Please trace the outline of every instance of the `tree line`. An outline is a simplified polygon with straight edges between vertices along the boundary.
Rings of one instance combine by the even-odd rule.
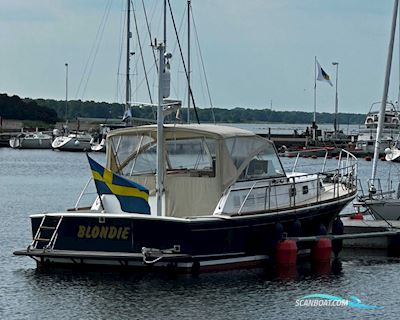
[[[0,116],[4,119],[32,120],[38,120],[42,121],[46,123],[55,123],[58,119],[57,112],[53,108],[49,108],[41,106],[33,100],[24,101],[20,97],[16,96],[9,96],[6,94],[0,94]]]
[[[4,118],[24,120],[39,120],[49,123],[82,117],[98,118],[106,120],[111,119],[122,118],[125,109],[124,104],[89,101],[74,100],[68,101],[68,104],[64,101],[49,99],[25,99],[23,100],[16,96],[9,97],[5,94],[0,94],[0,115]],[[279,123],[306,124],[312,122],[313,116],[313,112],[293,111],[278,111],[267,108],[265,109],[256,109],[237,107],[232,109],[216,108],[197,108],[197,114],[201,123],[210,123],[214,122],[221,123],[254,123],[258,122]],[[365,114],[347,113],[338,113],[338,122],[342,124],[363,124],[365,119]],[[132,107],[132,117],[139,118],[155,120],[156,111],[154,107],[145,106],[141,107]],[[334,114],[328,113],[317,113],[317,123],[334,123]],[[187,108],[182,108],[180,113],[182,121],[186,119]],[[175,115],[171,115],[165,120],[173,122],[177,121]],[[195,112],[191,109],[191,118],[194,123],[196,119]]]
[[[200,122],[205,122],[210,123],[214,122],[214,117],[216,123],[253,123],[260,122],[283,123],[303,124],[312,122],[313,116],[313,112],[293,111],[276,111],[268,108],[264,109],[256,109],[237,107],[232,109],[218,108],[197,108],[197,112]],[[60,118],[64,118],[72,119],[78,117],[88,117],[108,119],[113,118],[122,118],[125,106],[123,104],[89,101],[74,100],[68,102],[68,107],[66,108],[65,101],[61,101],[46,99],[37,99],[36,102],[40,105],[56,110]],[[156,108],[148,106],[132,107],[132,116],[138,118],[156,120]],[[338,113],[338,122],[342,124],[362,124],[365,120],[365,114],[347,113]],[[317,123],[334,123],[334,114],[328,113],[317,113]],[[187,108],[181,108],[180,117],[182,120],[186,120]],[[195,111],[191,109],[190,117],[194,122],[196,119]],[[176,121],[175,115],[167,117],[167,121]]]

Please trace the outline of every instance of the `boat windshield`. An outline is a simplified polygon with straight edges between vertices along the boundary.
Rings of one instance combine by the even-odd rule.
[[[208,171],[215,174],[214,170],[216,154],[216,140],[205,138],[191,138],[189,139],[179,139],[169,140],[165,141],[166,163],[167,172],[202,171]],[[111,141],[115,151],[114,156],[116,158],[120,172],[126,176],[139,175],[151,173],[156,173],[157,164],[156,161],[156,141],[150,137],[142,135],[128,136],[111,137],[116,141]]]
[[[180,136],[175,134],[168,136],[164,144],[166,175],[185,174],[191,177],[216,177],[217,171],[223,175],[228,186],[235,179],[245,180],[271,178],[285,176],[285,173],[273,144],[266,139],[256,136],[240,136],[230,137],[220,140],[207,136]],[[157,169],[157,143],[155,137],[145,133],[139,133],[135,135],[118,135],[110,137],[111,151],[111,166],[115,166],[114,170],[126,176],[134,176],[155,174]]]
[[[226,139],[226,144],[232,159],[237,169],[242,171],[238,180],[258,179],[270,177],[279,177],[285,175],[283,168],[275,149],[272,143],[261,138],[249,137],[237,137]],[[247,162],[247,166],[243,167]]]
[[[124,175],[132,175],[134,170],[138,170],[142,173],[150,173],[156,171],[156,142],[152,137],[138,134],[138,135],[125,135],[111,137],[112,155],[119,170],[118,171]]]

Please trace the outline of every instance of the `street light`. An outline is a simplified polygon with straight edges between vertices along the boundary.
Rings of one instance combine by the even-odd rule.
[[[339,128],[338,121],[337,116],[338,118],[338,72],[339,62],[332,62],[332,65],[336,66],[336,76],[335,87],[336,91],[335,98],[335,113],[334,122],[334,126],[335,136]]]

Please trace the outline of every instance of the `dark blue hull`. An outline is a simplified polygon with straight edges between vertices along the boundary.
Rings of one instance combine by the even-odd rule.
[[[202,269],[247,267],[259,264],[273,255],[277,243],[284,231],[289,236],[307,236],[318,235],[321,231],[321,224],[328,230],[333,220],[351,199],[288,212],[251,215],[227,218],[219,217],[208,217],[196,219],[179,219],[159,218],[135,215],[86,214],[65,213],[59,227],[57,237],[51,250],[45,250],[46,242],[38,242],[34,249],[18,253],[33,257],[39,264],[51,266],[72,264],[76,266],[93,264],[141,267],[174,265],[190,270],[198,266]],[[143,248],[158,250],[167,253],[154,263],[144,263]],[[35,237],[43,216],[39,215],[32,217],[32,232]],[[42,237],[50,237],[53,230],[42,232]],[[308,248],[312,243],[301,244],[300,250]],[[156,255],[147,259],[151,262],[155,261]],[[54,216],[56,220],[58,215],[47,215]]]

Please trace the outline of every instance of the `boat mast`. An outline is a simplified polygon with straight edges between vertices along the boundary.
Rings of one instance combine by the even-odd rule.
[[[166,74],[167,72],[165,64],[166,54],[165,56],[166,40],[166,0],[164,0],[164,43],[157,44],[157,43],[154,44],[156,48],[159,52],[159,61],[158,88],[158,94],[157,117],[157,144],[156,148],[157,158],[156,187],[157,216],[162,216],[162,196],[164,192],[164,136],[163,127],[164,119],[163,106],[165,97],[169,96],[169,82],[167,86],[166,79]]]
[[[190,48],[191,44],[190,39],[190,16],[191,4],[191,0],[187,0],[187,27],[188,37],[187,41],[188,41],[187,47],[188,71],[187,79],[188,89],[188,96],[187,123],[190,123],[190,103],[191,93],[190,95],[191,90],[190,85],[191,87],[190,78],[190,67],[191,69]]]
[[[156,185],[157,207],[157,216],[162,216],[162,197],[164,190],[164,131],[163,133],[164,114],[163,110],[164,104],[164,98],[167,98],[169,95],[169,64],[168,59],[170,59],[172,55],[170,54],[165,54],[165,45],[161,43],[155,46],[159,52],[159,66],[158,89],[157,123],[157,146],[156,150],[157,154],[157,162]],[[167,59],[167,64],[165,63]]]
[[[131,5],[130,1],[132,0],[127,0],[127,25],[126,52],[126,88],[125,107],[125,111],[128,111],[130,106],[130,41],[132,34],[131,36],[130,25],[130,17]]]
[[[379,149],[384,120],[384,116],[386,108],[391,68],[393,52],[394,39],[395,35],[396,23],[398,7],[398,0],[394,0],[394,4],[392,20],[390,39],[387,58],[383,95],[381,103],[381,107],[379,113],[376,137],[375,143],[373,163],[371,181],[373,187],[375,176],[376,178],[376,172],[377,162],[379,155]]]
[[[398,32],[398,37],[399,53],[398,51],[399,57],[398,55],[399,61],[399,76],[398,91],[397,106],[397,110],[395,111],[399,111],[400,109],[400,32]],[[400,31],[400,18],[398,22],[399,28]],[[400,14],[400,8],[399,6],[398,10],[399,16]]]
[[[163,17],[163,22],[164,26],[163,27],[163,39],[164,47],[166,47],[167,39],[167,28],[166,23],[167,25],[167,0],[164,0]],[[165,51],[165,48],[164,49]]]

